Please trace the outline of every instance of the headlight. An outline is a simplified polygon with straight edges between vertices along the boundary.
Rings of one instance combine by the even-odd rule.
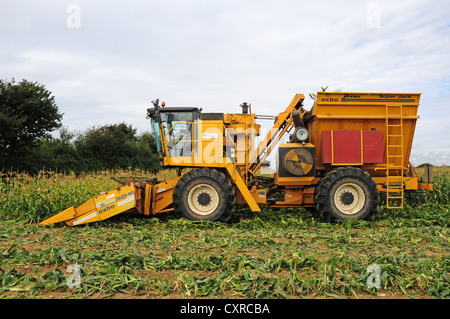
[[[302,127],[299,127],[295,129],[294,134],[295,139],[300,142],[303,142],[307,140],[309,135],[308,132],[308,130]]]

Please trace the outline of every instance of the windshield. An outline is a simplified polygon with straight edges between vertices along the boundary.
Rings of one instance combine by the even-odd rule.
[[[160,112],[161,123],[164,128],[164,133],[166,137],[167,145],[169,152],[168,156],[174,157],[183,156],[192,156],[192,124],[197,118],[197,112],[183,112]],[[153,120],[153,129],[157,146],[158,152],[162,152],[161,138],[159,128],[159,123]]]

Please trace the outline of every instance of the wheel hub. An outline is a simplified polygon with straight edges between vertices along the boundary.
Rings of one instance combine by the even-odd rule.
[[[354,200],[354,196],[353,193],[347,191],[346,193],[345,191],[343,195],[342,193],[341,201],[342,201],[344,205],[348,205],[352,204]]]
[[[207,193],[200,193],[197,199],[200,205],[205,206],[209,204],[211,200],[211,198],[209,194]]]

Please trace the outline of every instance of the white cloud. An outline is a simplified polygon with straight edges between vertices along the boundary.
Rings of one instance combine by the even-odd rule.
[[[158,97],[167,101],[168,105],[198,106],[210,111],[240,112],[239,104],[243,101],[251,102],[256,113],[274,115],[283,110],[296,93],[315,92],[322,86],[351,91],[423,92],[412,157],[419,160],[429,153],[437,162],[448,159],[449,146],[436,140],[450,140],[450,132],[444,128],[449,117],[446,102],[450,92],[449,74],[450,68],[449,13],[450,5],[447,1],[350,1],[232,1],[181,0],[163,1],[45,1],[33,2],[18,0],[5,3],[0,14],[0,66],[3,78],[29,79],[44,83],[55,95],[57,103],[64,114],[63,123],[71,129],[83,129],[89,126],[126,121],[141,130],[148,130],[145,112],[151,100]],[[81,28],[67,28],[67,6],[74,2],[80,6]],[[379,28],[372,28],[367,24],[374,7],[379,9]]]

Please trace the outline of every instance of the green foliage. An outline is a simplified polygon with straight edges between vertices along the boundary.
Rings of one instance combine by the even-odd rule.
[[[59,137],[40,138],[33,148],[22,148],[23,152],[20,155],[20,163],[27,163],[27,165],[16,165],[12,163],[9,167],[3,166],[3,172],[11,174],[21,172],[27,172],[34,175],[38,175],[42,169],[67,173],[73,172],[78,175],[84,173],[107,170],[130,169],[140,169],[150,172],[155,172],[160,169],[159,158],[156,152],[154,136],[147,132],[137,135],[136,130],[130,125],[122,123],[89,128],[81,134],[76,134],[63,127],[59,130]]]
[[[62,127],[59,131],[59,138],[55,138],[43,139],[39,148],[38,148],[34,157],[37,161],[35,167],[30,173],[34,173],[42,169],[55,170],[68,173],[72,171],[79,173],[84,170],[83,166],[84,160],[78,152],[73,142],[75,137],[75,134],[69,131],[66,127]]]
[[[135,136],[136,130],[122,122],[121,124],[107,125],[96,128],[94,127],[81,134],[75,143],[77,151],[82,158],[88,159],[87,163],[89,166],[90,170],[98,169],[96,170],[112,169],[121,167],[125,167],[129,165],[128,160],[131,149],[130,147],[131,143],[135,143]]]
[[[434,186],[440,193],[435,202],[427,202],[428,195],[420,199],[417,206],[408,206],[402,210],[387,210],[383,207],[375,220],[326,223],[313,213],[300,208],[275,210],[265,209],[256,215],[245,208],[237,209],[228,223],[179,219],[170,214],[163,214],[155,218],[141,218],[128,215],[118,216],[105,221],[72,228],[64,226],[39,227],[34,223],[72,205],[78,205],[99,192],[113,187],[106,173],[77,177],[73,175],[43,175],[10,179],[0,183],[1,211],[0,222],[0,297],[16,297],[43,298],[58,291],[61,298],[105,297],[123,294],[148,297],[271,298],[440,298],[450,298],[449,270],[449,204],[444,202],[448,195],[448,175],[435,176]],[[82,266],[80,288],[69,289],[65,281],[72,274],[66,270],[69,263]],[[367,283],[371,274],[368,269],[373,263],[379,266],[380,288],[370,288]],[[142,172],[128,172],[134,175]]]
[[[149,133],[144,133],[136,137],[136,130],[130,125],[123,123],[119,124],[109,125],[89,129],[79,136],[74,144],[75,151],[80,160],[85,171],[96,171],[108,169],[144,169],[153,172],[159,170],[159,163],[155,148],[150,148],[155,145],[153,136]]]
[[[12,168],[22,170],[29,170],[33,168],[34,152],[41,138],[49,137],[48,133],[56,129],[61,126],[62,115],[59,111],[51,92],[46,89],[44,85],[38,83],[24,80],[18,83],[13,79],[9,82],[0,79],[0,167],[8,169]]]
[[[316,94],[314,93],[309,93],[309,97],[313,100],[317,99],[316,98]],[[328,86],[324,86],[326,87],[321,87],[321,91],[324,92],[328,89]]]
[[[316,98],[316,93],[308,93],[310,98],[310,99],[315,100]],[[330,86],[324,86],[326,87],[321,87],[321,92],[326,92],[329,87]],[[333,91],[335,92],[341,92],[341,89],[337,90]]]

